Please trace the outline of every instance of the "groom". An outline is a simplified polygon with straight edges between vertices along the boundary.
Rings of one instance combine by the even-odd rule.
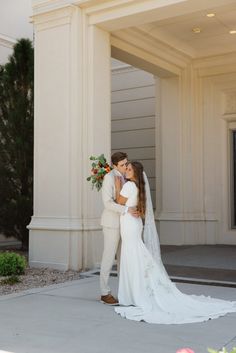
[[[115,201],[115,197],[116,193],[115,188],[115,176],[119,176],[124,184],[125,180],[124,177],[127,166],[127,154],[123,152],[116,152],[111,157],[113,167],[112,171],[105,175],[102,188],[102,196],[104,207],[104,209],[101,220],[101,224],[103,228],[104,240],[104,250],[101,264],[100,277],[101,301],[102,302],[109,305],[117,305],[118,301],[112,295],[108,282],[110,274],[118,248],[120,240],[120,215],[129,212],[134,216],[138,215],[136,209],[118,204]]]

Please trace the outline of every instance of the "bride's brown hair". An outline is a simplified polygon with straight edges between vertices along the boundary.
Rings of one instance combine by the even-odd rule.
[[[139,191],[138,199],[138,203],[137,208],[140,213],[141,218],[142,217],[145,217],[146,205],[146,200],[145,183],[143,174],[143,170],[144,170],[143,166],[140,162],[136,161],[132,161],[128,163],[131,164],[132,168],[133,168],[135,181],[137,187]]]

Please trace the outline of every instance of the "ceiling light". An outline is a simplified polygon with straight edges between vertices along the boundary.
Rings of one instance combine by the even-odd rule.
[[[236,34],[236,30],[230,30],[229,33],[232,34]]]
[[[213,17],[215,17],[215,14],[213,13],[208,13],[206,16],[210,18]]]
[[[201,31],[202,30],[198,27],[194,27],[196,28],[192,28],[192,31],[195,33],[200,33]]]

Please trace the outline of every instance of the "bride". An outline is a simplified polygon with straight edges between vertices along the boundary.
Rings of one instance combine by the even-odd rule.
[[[128,180],[122,187],[122,182],[118,176],[115,181],[116,189],[116,202],[131,207],[137,206],[140,216],[138,219],[128,213],[121,215],[120,224],[122,242],[119,281],[118,297],[120,306],[115,308],[115,311],[123,317],[131,320],[162,324],[179,324],[199,322],[217,318],[230,312],[236,312],[236,301],[232,302],[203,296],[187,295],[179,291],[175,285],[169,278],[165,270],[161,259],[159,242],[155,224],[150,193],[150,189],[146,175],[143,171],[143,165],[139,162],[135,161],[129,163],[127,167],[126,176]]]

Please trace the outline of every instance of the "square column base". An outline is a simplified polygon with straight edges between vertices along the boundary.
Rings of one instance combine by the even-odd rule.
[[[102,231],[98,230],[85,231],[57,230],[30,230],[29,245],[29,263],[30,267],[34,267],[43,268],[47,267],[64,271],[71,269],[76,271],[94,268],[98,266],[101,260],[103,247],[103,240]]]

